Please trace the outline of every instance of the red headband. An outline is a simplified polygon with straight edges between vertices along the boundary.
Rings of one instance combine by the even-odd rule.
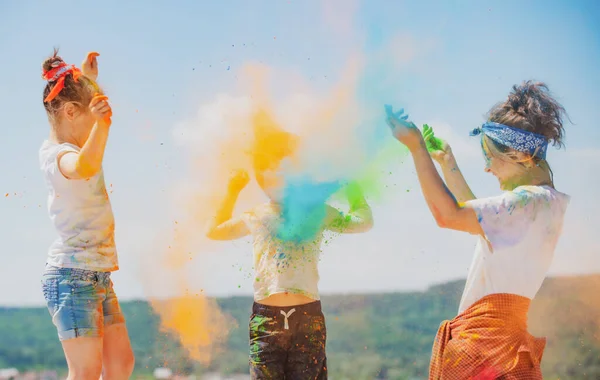
[[[44,102],[49,102],[53,100],[60,93],[64,87],[64,82],[65,78],[69,73],[73,75],[73,79],[77,82],[79,77],[82,75],[81,71],[73,65],[68,65],[63,62],[56,62],[52,64],[52,69],[43,72],[42,78],[46,80],[51,83],[56,81],[56,84],[48,95],[44,100]]]

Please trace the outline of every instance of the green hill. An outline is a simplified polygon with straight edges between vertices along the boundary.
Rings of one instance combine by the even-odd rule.
[[[464,281],[456,281],[432,287],[424,292],[354,295],[332,295],[323,297],[324,310],[327,318],[329,370],[332,378],[361,379],[426,379],[432,342],[440,322],[455,315]],[[530,331],[537,336],[546,336],[548,340],[543,362],[545,379],[600,379],[600,275],[547,279],[533,304],[530,314]],[[188,359],[176,341],[158,330],[158,318],[145,301],[122,302],[136,357],[136,373],[141,376],[166,363],[173,369],[182,373],[199,373],[210,370],[225,373],[247,373],[248,318],[252,301],[249,296],[217,299],[223,310],[237,320],[239,326],[231,332],[226,349],[207,369]],[[64,357],[46,308],[0,308],[0,367],[16,367],[20,369],[65,369]]]

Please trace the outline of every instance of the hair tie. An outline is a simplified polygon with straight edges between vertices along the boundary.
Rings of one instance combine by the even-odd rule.
[[[55,86],[44,100],[45,103],[51,101],[58,96],[64,87],[64,83],[65,79],[68,74],[72,74],[74,80],[77,82],[79,78],[82,74],[78,68],[73,65],[68,65],[61,61],[56,61],[51,64],[52,69],[43,72],[42,78],[49,82],[49,83],[56,82]]]

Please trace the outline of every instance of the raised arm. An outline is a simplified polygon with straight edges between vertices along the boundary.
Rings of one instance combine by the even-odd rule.
[[[425,124],[423,127],[423,136],[427,149],[432,157],[439,165],[442,171],[446,183],[449,189],[455,197],[458,202],[463,203],[476,198],[466,181],[458,166],[450,146],[446,141],[435,136],[432,128]]]
[[[88,138],[79,152],[68,151],[64,152],[57,157],[58,166],[63,176],[69,179],[87,179],[92,177],[98,173],[102,167],[102,163],[111,123],[112,110],[108,102],[108,97],[101,95],[96,95],[90,103],[89,107],[92,114],[96,121],[92,129]],[[67,104],[66,107],[73,107],[73,112],[77,111],[72,104]]]
[[[483,235],[483,231],[480,225],[475,211],[469,207],[461,207],[441,178],[431,158],[422,135],[413,123],[407,120],[408,115],[402,116],[403,110],[393,114],[391,106],[386,106],[387,121],[391,128],[395,138],[407,146],[412,155],[424,198],[433,216],[440,227],[463,231],[473,234]]]
[[[86,57],[82,63],[81,68],[82,73],[91,80],[96,81],[98,76],[98,71],[97,58],[100,54],[96,52],[89,52]]]
[[[249,234],[249,230],[241,217],[232,218],[232,214],[239,195],[242,190],[249,183],[249,175],[244,171],[238,171],[234,173],[229,182],[228,188],[224,198],[219,206],[215,215],[211,221],[206,234],[207,237],[212,240],[234,240],[245,236]]]
[[[346,194],[350,207],[349,211],[346,215],[332,206],[326,205],[327,208],[325,224],[326,224],[326,229],[340,233],[359,233],[366,232],[372,228],[373,224],[373,219],[371,210],[359,186],[355,184],[349,184],[346,188]]]

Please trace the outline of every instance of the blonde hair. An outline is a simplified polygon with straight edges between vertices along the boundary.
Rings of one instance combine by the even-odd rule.
[[[52,125],[56,122],[61,110],[65,104],[70,102],[75,104],[82,111],[86,110],[93,97],[95,92],[101,93],[101,90],[95,82],[83,75],[75,81],[72,74],[67,74],[64,81],[64,87],[56,97],[47,102],[42,102],[47,113],[48,119]],[[47,71],[51,69],[53,64],[65,62],[58,54],[58,49],[54,49],[53,54],[42,63],[42,70]],[[56,82],[47,82],[43,91],[43,99],[46,99],[56,84]]]

